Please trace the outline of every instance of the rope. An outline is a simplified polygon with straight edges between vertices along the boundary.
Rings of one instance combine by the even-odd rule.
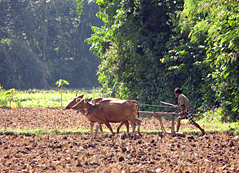
[[[156,105],[144,104],[140,104],[138,105],[149,106],[159,107],[163,107],[170,108],[174,106],[168,106]]]

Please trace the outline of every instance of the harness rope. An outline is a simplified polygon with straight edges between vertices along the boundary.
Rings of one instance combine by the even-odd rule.
[[[160,107],[172,108],[174,106],[169,106],[157,105],[143,104],[138,104],[140,105],[147,106]]]

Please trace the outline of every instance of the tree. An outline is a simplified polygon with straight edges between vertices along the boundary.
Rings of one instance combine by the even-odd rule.
[[[65,80],[61,79],[59,79],[55,84],[62,89],[60,89],[61,91],[61,108],[62,106],[62,93],[63,85],[66,84],[64,85],[69,85],[69,82]]]
[[[30,89],[28,88],[48,89],[53,87],[57,79],[63,78],[68,80],[73,88],[89,88],[99,86],[95,70],[100,63],[90,51],[89,53],[89,47],[83,40],[91,35],[90,27],[91,23],[95,23],[98,27],[102,24],[101,20],[96,18],[95,14],[98,10],[97,4],[93,2],[91,3],[80,1],[79,7],[74,0],[61,0],[57,1],[37,0],[26,0],[24,1],[0,1],[0,25],[0,33],[1,37],[0,46],[0,71],[2,75],[0,77],[0,82],[5,88]],[[81,21],[79,25],[78,14],[81,14]],[[88,10],[85,14],[83,9]]]
[[[239,81],[238,76],[239,62],[238,64],[239,33],[238,28],[239,18],[238,9],[239,11],[238,1],[227,1],[221,0],[217,1],[211,0],[196,0],[188,1],[185,1],[184,9],[180,14],[180,20],[179,22],[182,32],[189,32],[190,41],[197,42],[197,44],[205,46],[206,56],[201,60],[194,63],[200,64],[202,68],[207,66],[208,70],[204,69],[203,75],[204,75],[203,81],[205,82],[201,90],[204,94],[204,99],[207,105],[214,106],[219,103],[224,111],[222,119],[224,115],[229,119],[233,121],[238,119],[239,106],[238,87]]]
[[[229,119],[234,120],[238,119],[238,69],[238,47],[239,43],[238,30],[238,1],[191,0],[179,1],[146,1],[142,0],[134,1],[107,1],[97,0],[101,10],[98,15],[106,24],[100,28],[98,27],[92,27],[94,34],[87,41],[91,46],[91,50],[100,58],[101,62],[99,72],[99,82],[103,84],[103,91],[113,96],[137,99],[140,102],[152,103],[156,104],[159,103],[159,98],[168,101],[172,101],[175,99],[171,95],[173,88],[177,86],[182,88],[194,103],[195,108],[199,107],[203,110],[207,110],[213,107],[222,106],[225,114]]]
[[[96,27],[92,27],[95,33],[86,41],[91,45],[91,49],[101,59],[101,63],[99,71],[99,82],[103,84],[104,93],[111,93],[111,96],[136,99],[141,102],[152,103],[159,103],[159,98],[168,98],[163,94],[165,91],[167,86],[164,85],[165,65],[159,60],[163,58],[165,51],[167,53],[166,44],[173,32],[172,30],[174,27],[170,18],[170,16],[177,10],[183,9],[183,1],[159,1],[153,0],[147,1],[143,0],[135,1],[124,1],[124,3],[120,1],[97,1],[101,10],[98,15],[106,24],[100,28]],[[171,90],[171,96],[173,90]]]

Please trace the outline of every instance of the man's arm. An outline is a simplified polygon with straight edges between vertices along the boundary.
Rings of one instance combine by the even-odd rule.
[[[180,106],[176,105],[174,105],[176,109],[180,108]]]
[[[185,107],[186,106],[182,105],[181,106],[182,113],[181,111],[180,116],[184,116],[184,113]]]

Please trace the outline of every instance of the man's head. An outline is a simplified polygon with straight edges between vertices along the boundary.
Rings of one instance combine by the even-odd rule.
[[[177,98],[182,92],[181,89],[178,87],[174,89],[174,92]]]

